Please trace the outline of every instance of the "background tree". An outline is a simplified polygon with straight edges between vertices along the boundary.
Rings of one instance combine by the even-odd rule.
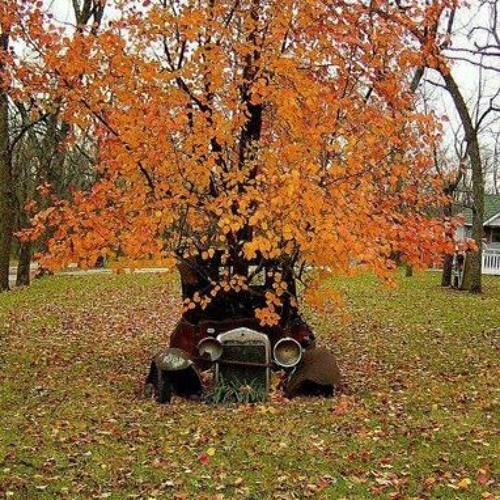
[[[446,151],[447,147],[444,151],[438,151],[436,147],[434,154],[435,156],[435,167],[443,182],[443,191],[449,201],[443,205],[443,213],[445,217],[450,218],[454,216],[456,211],[455,207],[463,197],[460,197],[460,192],[459,188],[463,185],[466,168],[466,157],[459,147],[455,147],[450,159],[450,153]],[[443,271],[441,279],[441,286],[448,287],[452,285],[453,260],[454,256],[451,252],[443,255]],[[456,141],[453,146],[458,146]]]
[[[30,118],[30,111],[25,103],[15,102],[15,109],[11,114],[11,128],[14,133],[19,129],[23,129],[27,132],[22,136],[13,149],[13,181],[15,189],[15,231],[18,232],[30,227],[30,220],[34,210],[50,207],[53,195],[60,199],[70,199],[72,190],[88,188],[96,179],[94,166],[95,144],[84,131],[80,131],[72,138],[72,127],[59,119],[59,113],[52,111],[47,113],[35,125]],[[25,286],[30,284],[30,268],[33,246],[31,240],[20,238],[17,247],[18,260],[16,286]],[[37,242],[39,251],[44,248],[44,238]]]
[[[500,130],[492,130],[489,134],[488,145],[484,154],[484,162],[485,174],[488,181],[486,188],[490,193],[498,195],[500,194]],[[496,125],[498,126],[498,121]]]
[[[420,45],[422,52],[422,65],[417,74],[419,83],[424,76],[424,69],[428,69],[425,81],[445,90],[452,102],[461,125],[462,132],[466,145],[466,153],[471,172],[472,195],[471,199],[472,217],[472,235],[478,250],[470,252],[466,274],[463,286],[474,293],[480,293],[482,289],[482,248],[485,182],[484,178],[483,153],[486,149],[486,144],[481,145],[481,138],[486,136],[485,132],[497,121],[495,116],[500,109],[497,103],[500,94],[497,85],[491,85],[491,77],[497,76],[499,67],[496,63],[500,54],[498,8],[498,2],[494,0],[486,0],[477,3],[475,15],[470,17],[473,21],[464,26],[456,20],[464,12],[459,9],[457,2],[436,2],[426,11],[424,16],[414,16],[412,9],[398,2],[399,12],[392,18],[407,26],[415,41]],[[469,98],[467,89],[458,83],[453,70],[453,62],[458,62],[475,68],[474,74],[478,81],[476,94]]]
[[[8,93],[9,83],[4,74],[6,61],[8,57],[9,41],[10,20],[7,16],[6,6],[2,6],[0,12],[1,16],[0,31],[0,291],[9,290],[9,269],[13,227],[14,219],[13,202],[12,167],[11,162],[12,158],[9,137],[9,100]]]
[[[3,40],[4,54],[0,60],[13,95],[9,96],[4,84],[2,98],[2,139],[7,146],[2,156],[3,189],[1,226],[2,249],[0,261],[2,290],[7,290],[9,285],[9,264],[12,253],[13,232],[28,228],[31,214],[26,211],[26,203],[35,201],[39,208],[48,208],[50,201],[41,196],[39,188],[43,185],[50,186],[50,194],[60,199],[69,198],[71,190],[86,187],[96,178],[90,167],[96,141],[91,141],[85,131],[77,130],[74,125],[60,120],[60,103],[49,99],[49,95],[35,83],[38,78],[50,77],[50,85],[58,85],[56,80],[39,68],[26,75],[23,67],[9,57],[8,51],[10,31],[5,27]],[[73,0],[72,5],[74,10],[75,30],[82,34],[96,35],[104,14],[105,2],[90,0]],[[24,31],[24,21],[20,21],[13,33],[17,51],[35,62],[32,68],[39,63],[37,48],[32,41],[43,34]],[[40,6],[25,9],[21,6],[12,4],[8,10],[6,6],[2,13],[2,27],[14,21],[16,12],[18,19],[28,18],[35,27],[42,28],[41,20],[44,12]],[[23,239],[18,246],[17,285],[29,285],[32,242]],[[28,78],[31,83],[24,88],[23,78]],[[53,36],[62,36],[54,31]],[[4,66],[10,61],[9,67]]]

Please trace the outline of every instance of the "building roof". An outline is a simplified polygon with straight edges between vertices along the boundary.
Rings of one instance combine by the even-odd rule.
[[[500,215],[500,195],[484,195],[484,221],[485,223],[496,216],[496,215]],[[472,210],[469,208],[463,208],[461,212],[465,216],[465,225],[472,225]]]

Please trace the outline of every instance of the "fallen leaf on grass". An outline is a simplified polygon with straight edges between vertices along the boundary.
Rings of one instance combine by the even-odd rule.
[[[488,470],[485,468],[481,468],[483,469],[479,469],[477,475],[477,481],[480,485],[485,486],[488,484],[489,480],[488,475]]]
[[[437,481],[437,479],[436,478],[431,476],[425,479],[424,482],[425,487],[429,489],[434,487],[436,485]]]
[[[349,399],[345,396],[341,396],[338,401],[336,405],[331,408],[330,410],[333,414],[338,416],[343,415],[348,411],[349,407]]]
[[[466,490],[470,488],[471,482],[472,482],[470,478],[464,478],[458,482],[458,488],[462,490]]]

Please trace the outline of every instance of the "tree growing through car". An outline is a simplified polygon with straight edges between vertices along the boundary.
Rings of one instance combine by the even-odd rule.
[[[432,116],[415,111],[410,76],[432,54],[412,45],[406,26],[389,15],[397,7],[390,2],[255,0],[112,1],[113,21],[103,22],[97,37],[85,26],[68,37],[35,5],[33,15],[19,20],[37,60],[23,61],[23,71],[18,73],[19,86],[60,104],[61,119],[83,130],[92,130],[98,143],[98,180],[90,190],[74,192],[70,201],[54,200],[54,206],[35,217],[31,238],[47,226],[54,228],[42,264],[53,269],[74,262],[86,268],[103,256],[122,266],[178,264],[196,285],[184,298],[184,311],[204,311],[221,302],[234,311],[250,309],[262,325],[274,325],[298,310],[296,280],[305,281],[305,298],[316,307],[336,300],[318,285],[324,273],[344,273],[369,268],[384,278],[392,275],[396,256],[414,267],[427,265],[450,248],[451,221],[432,217],[443,200],[430,146],[437,131]],[[436,2],[421,15],[436,15]]]

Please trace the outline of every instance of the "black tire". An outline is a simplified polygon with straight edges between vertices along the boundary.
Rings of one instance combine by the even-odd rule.
[[[173,391],[172,382],[167,372],[158,369],[157,383],[155,389],[155,397],[157,402],[161,404],[169,404],[171,401]]]

